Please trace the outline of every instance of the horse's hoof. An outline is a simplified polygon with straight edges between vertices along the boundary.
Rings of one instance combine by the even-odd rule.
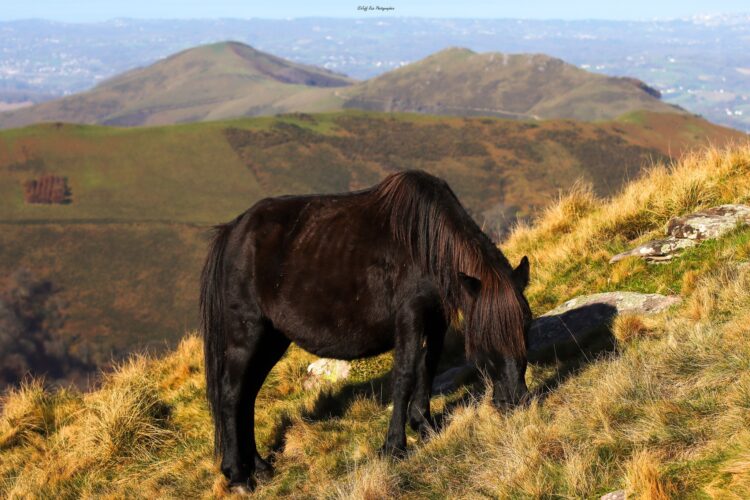
[[[274,469],[270,462],[261,458],[260,456],[256,455],[255,458],[255,476],[259,481],[264,482],[268,481],[273,477],[274,473]]]
[[[268,469],[256,469],[255,476],[258,482],[265,482],[269,481],[273,478],[274,472],[273,468],[269,467]]]
[[[231,494],[243,496],[251,496],[255,488],[255,480],[250,477],[247,481],[240,483],[231,483],[228,488]]]
[[[389,458],[397,460],[405,458],[407,454],[406,448],[404,447],[385,444],[379,450],[379,455],[384,458]]]

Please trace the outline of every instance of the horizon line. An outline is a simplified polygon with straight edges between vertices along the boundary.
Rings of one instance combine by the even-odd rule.
[[[122,16],[98,20],[85,20],[77,21],[56,19],[40,17],[21,17],[5,19],[0,18],[0,23],[29,22],[44,22],[56,24],[85,25],[103,24],[121,21],[139,21],[143,22],[174,21],[188,22],[193,21],[289,21],[312,20],[360,21],[375,20],[420,20],[431,21],[435,20],[478,21],[570,22],[588,22],[597,21],[604,22],[633,23],[662,22],[709,20],[729,16],[745,16],[750,17],[750,9],[745,11],[727,11],[695,14],[687,16],[622,19],[593,17],[569,18],[551,17],[547,18],[539,17],[505,17],[439,16],[435,17],[421,16],[380,15],[338,16],[238,17],[135,17]]]

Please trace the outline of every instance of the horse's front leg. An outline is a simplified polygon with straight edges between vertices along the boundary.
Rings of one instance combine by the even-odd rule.
[[[425,344],[421,351],[417,365],[416,384],[409,406],[409,423],[412,429],[419,432],[421,437],[425,439],[430,431],[435,428],[430,409],[430,404],[432,384],[442,351],[447,328],[447,324],[440,306],[434,306],[425,316]]]
[[[392,372],[393,376],[393,389],[392,394],[393,410],[382,453],[391,456],[404,456],[406,449],[406,440],[405,427],[409,402],[416,382],[418,361],[420,357],[424,333],[424,321],[422,308],[413,306],[406,306],[398,314],[396,324],[394,359]]]

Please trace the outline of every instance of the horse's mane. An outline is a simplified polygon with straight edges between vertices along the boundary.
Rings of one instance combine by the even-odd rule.
[[[480,229],[463,207],[448,185],[440,179],[421,171],[407,171],[391,175],[373,188],[379,214],[383,217],[395,240],[405,245],[413,258],[427,274],[435,277],[449,318],[454,321],[462,314],[467,356],[474,358],[482,352],[494,352],[516,357],[526,353],[524,326],[525,318],[524,309],[525,301],[521,298],[512,281],[510,264],[500,251]],[[475,299],[463,289],[459,272],[481,280],[481,288]]]

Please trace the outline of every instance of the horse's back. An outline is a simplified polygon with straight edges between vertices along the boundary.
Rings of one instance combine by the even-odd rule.
[[[250,261],[248,271],[263,312],[278,330],[307,350],[319,355],[344,358],[352,358],[384,351],[391,348],[397,284],[403,281],[403,274],[411,271],[403,266],[406,256],[393,243],[387,227],[379,218],[368,191],[350,194],[269,198],[259,202],[245,214],[241,222]]]

